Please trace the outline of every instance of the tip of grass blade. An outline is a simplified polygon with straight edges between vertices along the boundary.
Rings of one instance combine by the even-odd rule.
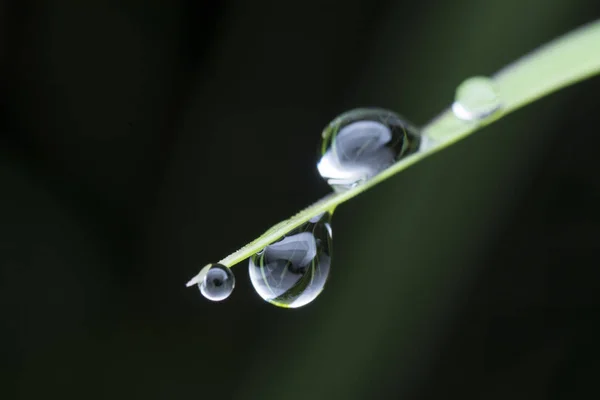
[[[200,279],[199,281],[198,276],[196,276],[191,279],[191,280],[186,283],[186,287],[190,287],[199,283]]]
[[[201,282],[204,278],[213,264],[208,264],[202,268],[199,273],[186,283],[186,287],[190,287],[195,285]]]

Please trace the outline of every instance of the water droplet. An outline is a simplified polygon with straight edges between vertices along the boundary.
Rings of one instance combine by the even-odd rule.
[[[205,274],[198,284],[200,290],[203,296],[212,301],[221,301],[229,297],[233,290],[235,285],[235,277],[230,268],[220,264],[209,264],[201,270],[200,274]]]
[[[486,77],[477,76],[469,78],[459,85],[456,91],[455,98],[452,108],[455,115],[460,119],[469,121],[480,120],[490,116],[501,108],[501,100],[492,80]]]
[[[325,213],[318,216],[296,229],[292,231],[277,242],[270,245],[249,259],[249,273],[252,284],[259,295],[265,300],[277,306],[287,308],[296,308],[301,307],[311,302],[321,293],[328,278],[331,263],[332,239],[332,233],[330,223],[331,213]]]
[[[339,191],[347,190],[370,179],[397,161],[419,150],[421,139],[418,130],[394,112],[382,109],[372,108],[364,108],[349,111],[335,118],[323,131],[320,152],[321,157],[318,163],[317,167],[320,174],[334,190]]]

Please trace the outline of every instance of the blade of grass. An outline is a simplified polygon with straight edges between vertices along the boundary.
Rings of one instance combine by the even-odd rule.
[[[325,197],[286,220],[275,225],[258,238],[223,259],[218,263],[231,267],[256,253],[315,216],[327,211],[332,212],[336,207],[434,153],[443,149],[509,113],[555,91],[593,76],[600,73],[600,19],[581,27],[545,45],[498,71],[492,79],[502,101],[503,108],[489,119],[476,122],[469,122],[456,118],[451,109],[447,109],[422,128],[422,135],[430,141],[421,151],[399,161],[367,182],[343,193],[334,193]],[[186,286],[191,286],[201,281],[202,275],[198,274],[188,282]]]

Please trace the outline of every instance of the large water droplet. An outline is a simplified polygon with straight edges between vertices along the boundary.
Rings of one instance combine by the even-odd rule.
[[[292,231],[277,242],[270,245],[249,259],[249,273],[251,281],[257,293],[265,300],[277,306],[288,308],[298,308],[311,302],[321,293],[328,278],[331,263],[332,239],[332,233],[330,223],[331,213],[325,213],[318,216],[296,229]]]
[[[455,115],[460,119],[470,121],[480,120],[489,117],[501,108],[501,100],[492,80],[486,77],[477,76],[469,78],[459,85],[456,91],[455,98],[452,108]]]
[[[364,108],[349,111],[335,118],[322,132],[322,140],[320,148],[321,157],[317,166],[319,173],[335,191],[343,191],[365,182],[397,161],[419,150],[421,139],[418,130],[394,112],[382,109],[372,108]]]
[[[203,279],[198,284],[200,291],[205,298],[214,301],[221,301],[229,297],[233,290],[235,285],[235,277],[230,268],[220,264],[209,264],[201,270],[200,274],[204,274]]]

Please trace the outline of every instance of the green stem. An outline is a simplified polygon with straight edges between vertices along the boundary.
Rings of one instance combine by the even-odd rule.
[[[600,73],[600,19],[575,30],[543,46],[502,69],[493,76],[492,80],[502,102],[502,109],[486,120],[476,122],[460,121],[449,108],[422,128],[423,137],[431,141],[431,145],[427,145],[419,152],[399,161],[370,180],[363,184],[345,192],[332,194],[327,196],[288,219],[274,226],[258,238],[223,259],[218,263],[231,267],[258,252],[315,216],[328,211],[332,212],[336,207],[430,155],[445,148],[481,128],[509,113],[555,91]],[[189,287],[201,279],[202,275],[198,274],[187,283]]]

